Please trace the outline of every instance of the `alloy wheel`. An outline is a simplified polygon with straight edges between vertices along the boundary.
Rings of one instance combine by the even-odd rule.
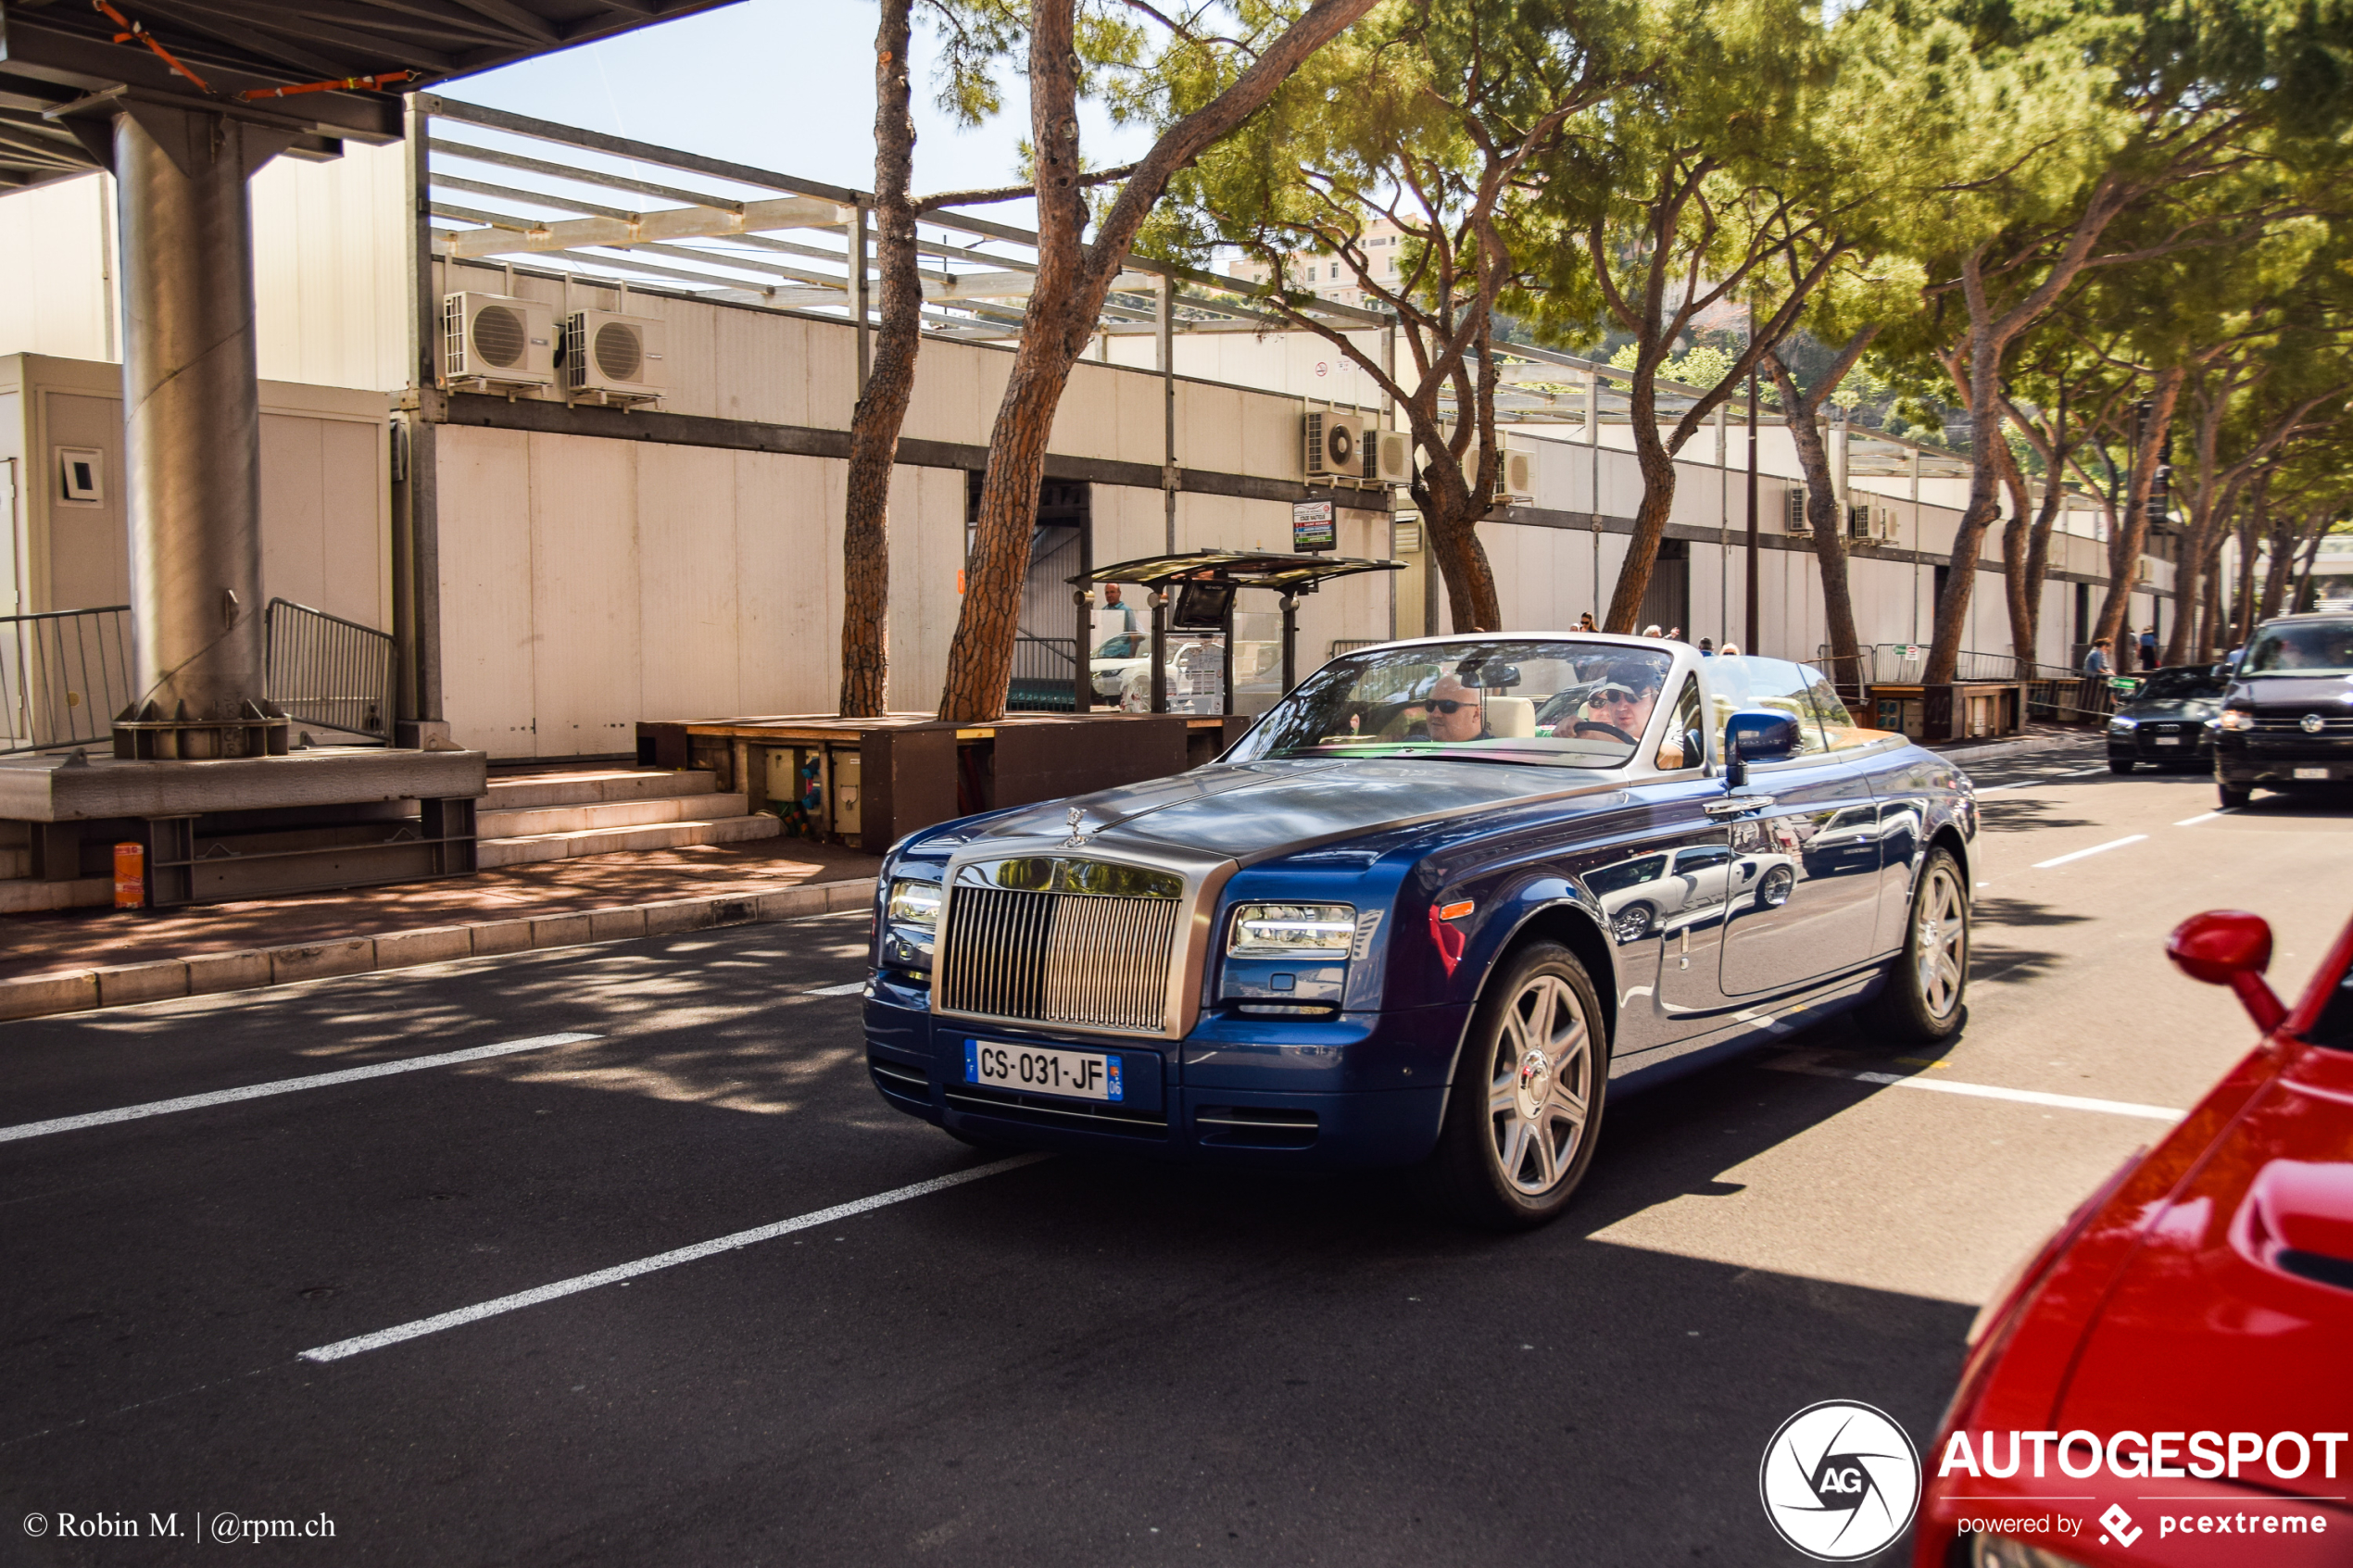
[[[1521,1193],[1536,1198],[1553,1190],[1575,1165],[1586,1133],[1592,1092],[1593,1043],[1588,1022],[1570,986],[1556,974],[1540,972],[1529,976],[1509,1005],[1497,1035],[1490,1073],[1489,1115],[1493,1156],[1504,1179]]]
[[[1957,878],[1945,864],[1931,867],[1916,907],[1916,928],[1913,958],[1922,1001],[1931,1016],[1942,1021],[1959,1004],[1967,956],[1967,924],[1963,896]]]

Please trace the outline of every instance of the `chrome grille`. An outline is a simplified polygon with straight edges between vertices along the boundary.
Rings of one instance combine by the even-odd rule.
[[[2291,718],[2259,717],[2255,720],[2255,730],[2259,733],[2288,734],[2306,734],[2299,716]],[[2324,716],[2320,735],[2341,735],[2353,734],[2353,718],[2333,718]]]
[[[944,1012],[1127,1032],[1160,1033],[1166,1023],[1173,950],[1184,899],[1038,892],[958,884],[951,890],[937,968],[937,1006]]]

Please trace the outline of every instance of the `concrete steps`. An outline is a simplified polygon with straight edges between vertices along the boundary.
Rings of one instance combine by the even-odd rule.
[[[492,781],[477,813],[477,863],[483,869],[618,852],[667,849],[777,837],[782,824],[773,816],[748,814],[744,794],[720,792],[707,771],[604,770],[564,774],[538,774]]]

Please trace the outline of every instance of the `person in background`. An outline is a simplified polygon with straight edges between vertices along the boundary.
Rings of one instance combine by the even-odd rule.
[[[1096,616],[1096,639],[1099,645],[1103,638],[1113,635],[1132,633],[1138,630],[1135,609],[1123,603],[1121,585],[1117,583],[1108,583],[1104,585],[1102,605]]]
[[[2139,652],[2141,666],[2145,670],[2158,668],[2158,643],[2156,627],[2153,622],[2141,634],[2139,640]]]
[[[1720,657],[1741,657],[1741,650],[1737,644],[1727,642],[1719,651]]]
[[[1682,634],[1680,626],[1669,629],[1665,634],[1667,640],[1682,641]]]
[[[1661,628],[1655,623],[1645,627],[1642,634],[1644,638],[1659,638],[1663,635]]]
[[[1702,637],[1699,646],[1699,651],[1703,657],[1714,657],[1715,653],[1714,646],[1711,638]]]
[[[1585,612],[1580,616],[1577,630],[1580,632],[1593,632],[1597,630],[1592,612]]]
[[[2083,660],[2082,672],[2085,676],[2107,677],[2114,672],[2108,651],[2111,645],[2108,638],[2103,637],[2095,640]]]

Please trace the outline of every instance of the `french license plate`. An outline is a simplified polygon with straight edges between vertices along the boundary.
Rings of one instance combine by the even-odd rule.
[[[2332,774],[2328,767],[2297,767],[2293,770],[2293,777],[2297,780],[2328,780]]]
[[[2162,735],[2152,737],[2154,744],[2160,746],[2179,746],[2183,744],[2183,738],[2177,735]]]
[[[966,1043],[966,1083],[1024,1093],[1046,1094],[1109,1102],[1123,1101],[1122,1062],[1118,1056],[971,1039]]]

